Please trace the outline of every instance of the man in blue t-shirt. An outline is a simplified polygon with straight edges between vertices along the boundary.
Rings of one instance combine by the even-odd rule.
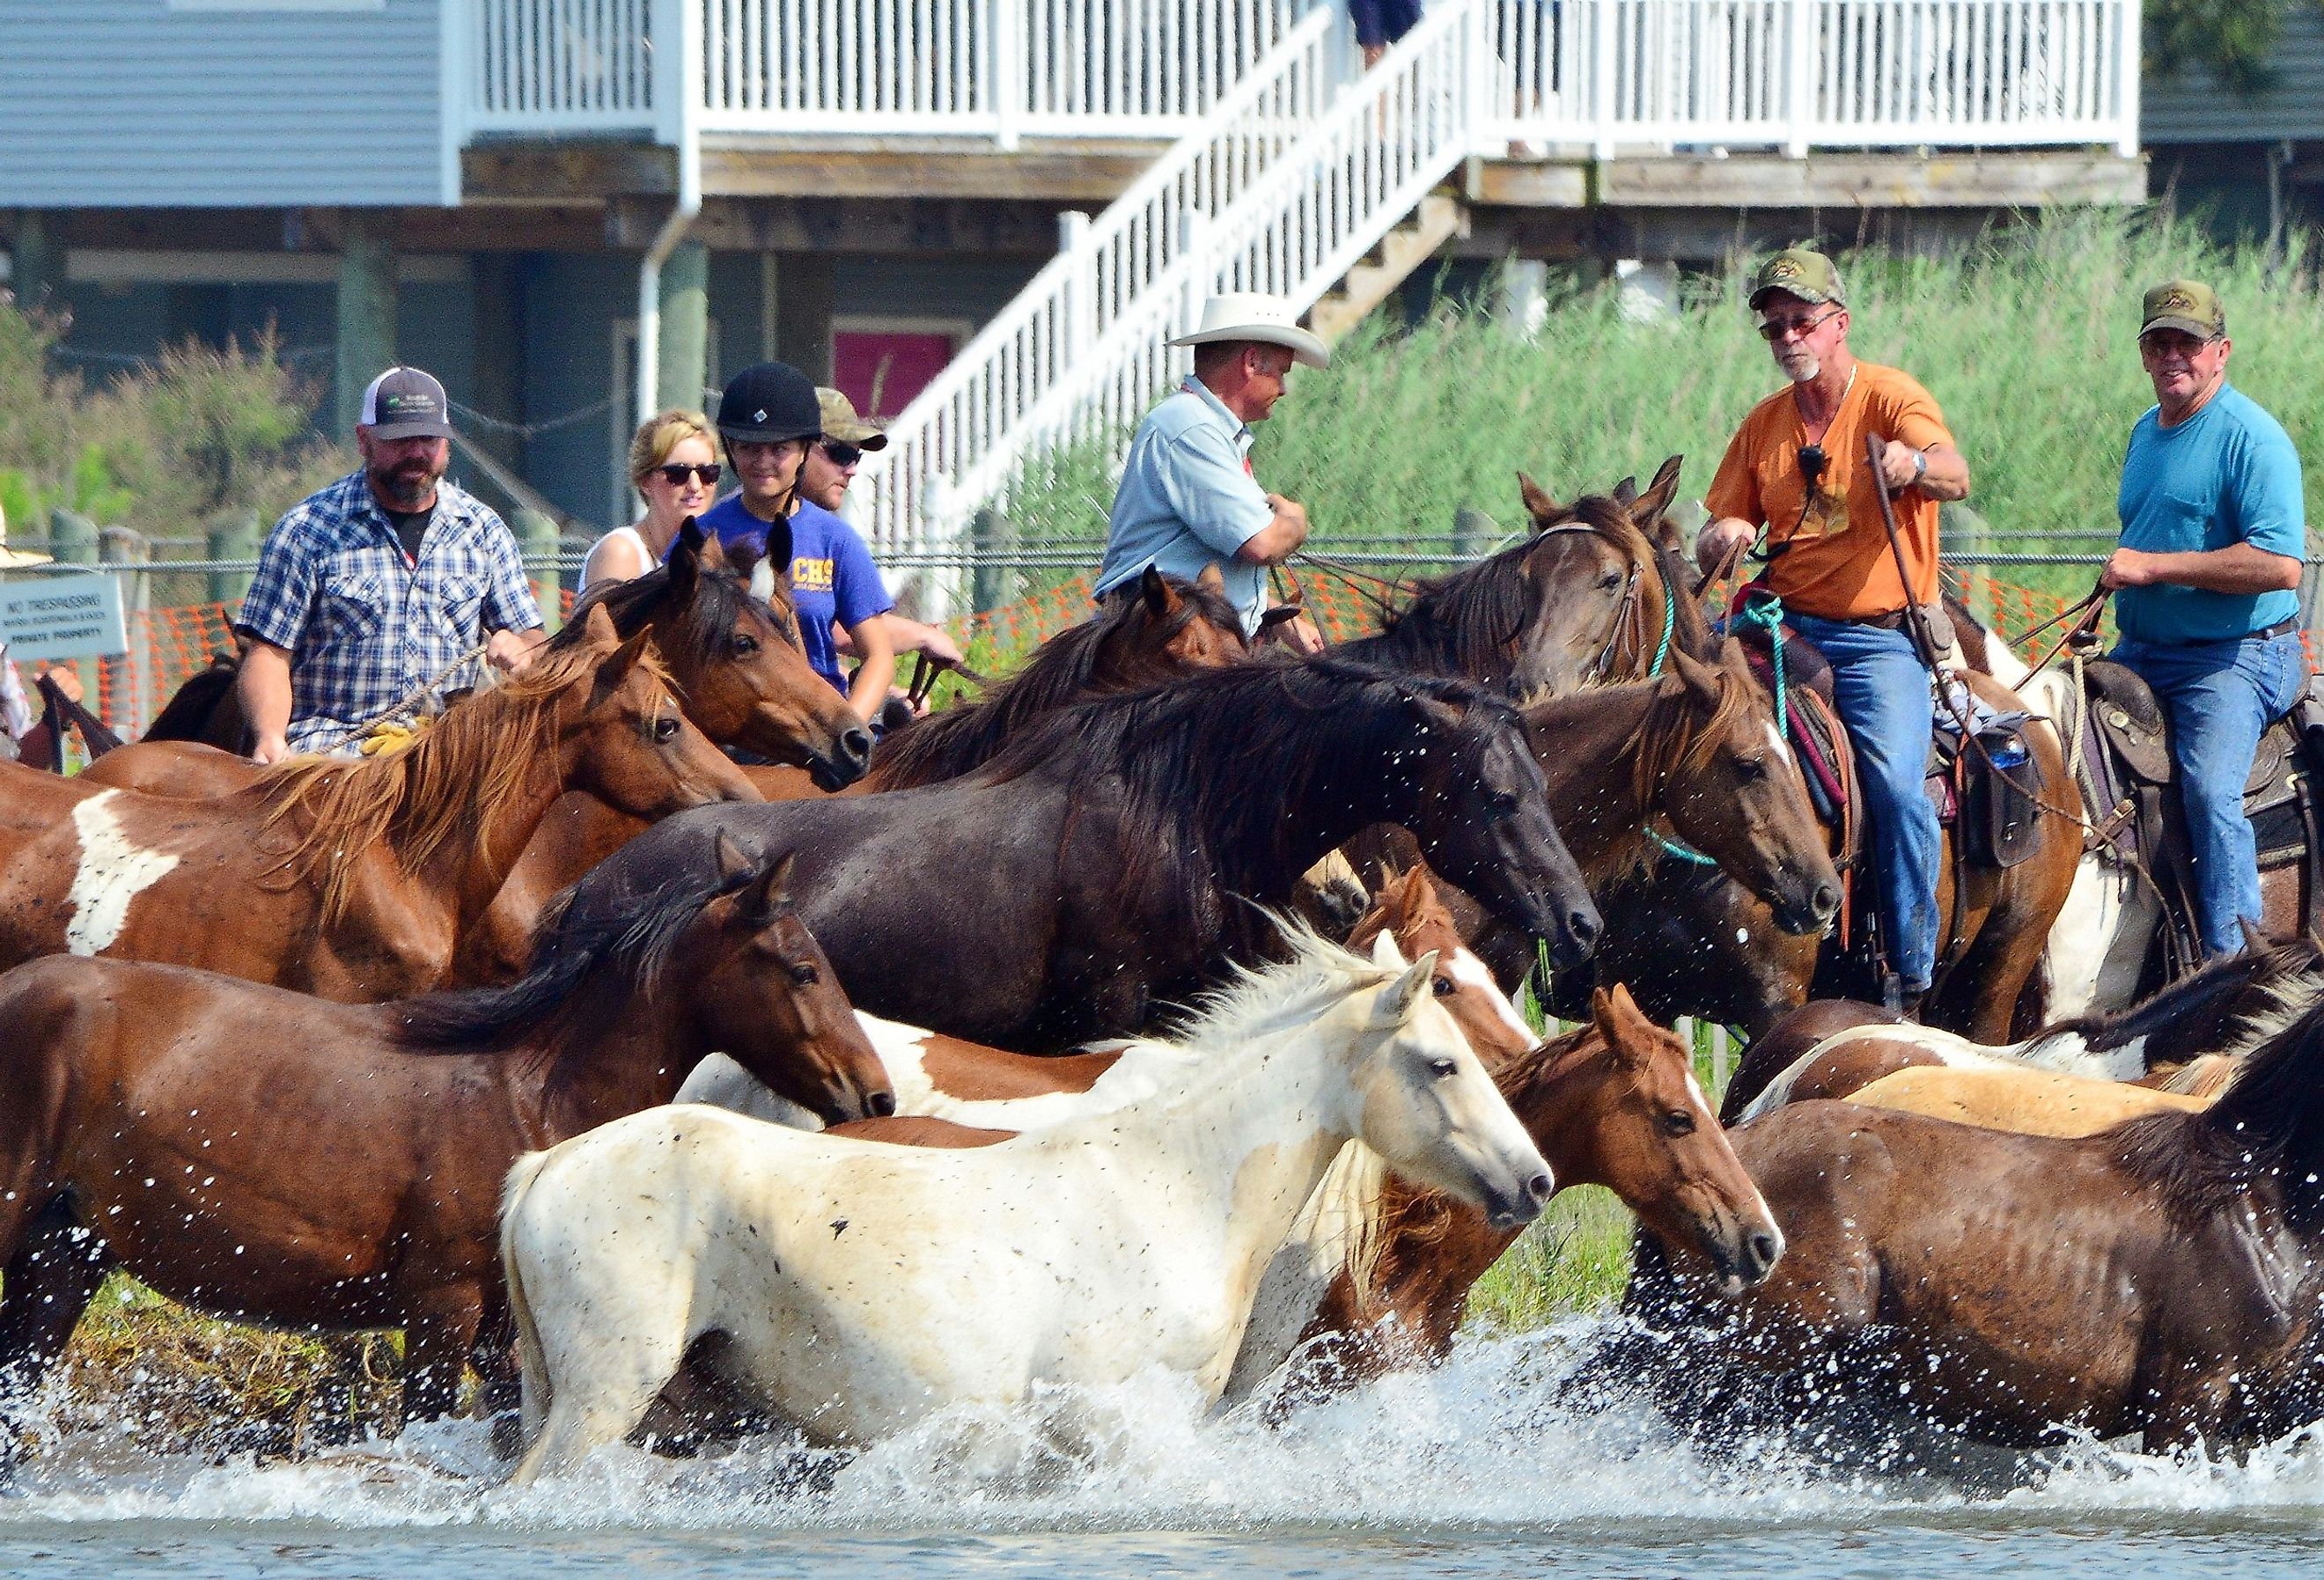
[[[2261,731],[2296,701],[2308,674],[2298,632],[2298,586],[2306,541],[2301,462],[2284,429],[2270,415],[2225,382],[2231,345],[2218,295],[2203,283],[2176,280],[2146,292],[2138,346],[2159,403],[2138,420],[2129,440],[2118,500],[2122,543],[2107,559],[2100,581],[2113,592],[2121,640],[2111,656],[2140,674],[2155,691],[2170,720],[2205,948],[2231,954],[2244,945],[2239,921],[2261,916],[2255,836],[2241,802]]]

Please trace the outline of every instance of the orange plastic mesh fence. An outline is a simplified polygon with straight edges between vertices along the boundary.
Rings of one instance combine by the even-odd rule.
[[[229,605],[215,603],[158,608],[129,615],[131,651],[126,657],[104,661],[100,668],[99,712],[115,730],[138,731],[189,677],[207,666],[213,653],[234,651]],[[1008,672],[1043,641],[1091,614],[1091,577],[1085,575],[1003,605],[956,619],[948,625],[973,669],[989,675]],[[1971,610],[2013,640],[2058,614],[2074,600],[2050,592],[2018,586],[1972,569],[1950,569]],[[1325,571],[1303,571],[1298,585],[1308,612],[1328,640],[1343,640],[1378,628],[1379,587]],[[2022,655],[2031,661],[2057,639],[2052,627]],[[2311,670],[2318,664],[2313,637],[2302,630]],[[559,597],[561,611],[569,616],[574,595],[566,589]]]

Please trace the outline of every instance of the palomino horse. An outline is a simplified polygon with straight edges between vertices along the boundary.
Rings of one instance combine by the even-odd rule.
[[[2216,1074],[2212,1088],[2198,1095],[2158,1090],[2126,1083],[2053,1071],[2021,1068],[1911,1067],[1892,1072],[1851,1093],[1844,1101],[1868,1107],[1921,1115],[2015,1133],[2058,1137],[2089,1137],[2143,1115],[2167,1111],[2193,1112],[2206,1108],[2232,1077],[2236,1066],[2227,1060],[2210,1061],[2208,1073]]]
[[[690,522],[682,530],[667,562],[634,580],[605,584],[542,649],[543,658],[571,650],[586,638],[587,606],[604,605],[622,639],[650,632],[688,717],[710,740],[783,762],[803,765],[803,774],[827,790],[858,780],[870,762],[872,737],[845,703],[807,664],[787,596],[773,605],[757,598],[725,564],[720,546]],[[263,771],[205,745],[149,735],[145,741],[102,755],[78,776],[92,783],[189,798],[229,794],[248,785]]]
[[[1178,1081],[1146,1101],[1052,1130],[967,1150],[881,1146],[792,1131],[697,1104],[632,1116],[518,1164],[505,1190],[502,1249],[522,1368],[526,1453],[517,1480],[571,1467],[592,1448],[626,1436],[698,1344],[706,1364],[736,1392],[825,1442],[868,1443],[963,1401],[1010,1406],[1040,1384],[1105,1387],[1160,1364],[1215,1400],[1236,1354],[1258,1275],[1341,1145],[1360,1137],[1401,1173],[1448,1190],[1505,1225],[1531,1220],[1554,1187],[1546,1168],[1429,987],[1433,958],[1394,973],[1309,934],[1293,932],[1287,960],[1248,972],[1209,1001],[1185,1039],[1194,1055]],[[641,1215],[641,1194],[666,1205]]]
[[[858,1003],[875,1013],[997,1045],[1040,1050],[1140,1030],[1156,1010],[1195,993],[1231,958],[1255,959],[1273,936],[1259,908],[1286,905],[1305,870],[1359,828],[1387,820],[1412,828],[1430,864],[1570,962],[1585,955],[1600,923],[1548,814],[1541,776],[1517,710],[1473,688],[1315,661],[1240,664],[1048,714],[976,775],[916,790],[779,803],[687,818],[651,829],[600,864],[573,890],[572,905],[620,910],[676,872],[701,864],[722,830],[752,847],[798,850],[803,910]]]
[[[1692,1248],[1643,1240],[1628,1303],[1653,1329],[1695,1335],[1676,1394],[1692,1408],[1733,1406],[1749,1380],[1773,1375],[1786,1416],[1840,1393],[1984,1438],[2026,1446],[2083,1432],[2102,1439],[2137,1432],[2150,1450],[2232,1447],[2271,1440],[2324,1414],[2319,1316],[2324,1316],[2324,1007],[2317,1007],[2255,1051],[2228,1091],[2206,1112],[2150,1115],[2085,1140],[2024,1136],[1832,1102],[1791,1104],[1729,1132],[1736,1150],[1770,1203],[1790,1248],[1773,1278],[1737,1300],[1714,1292]]]
[[[459,933],[481,914],[548,808],[568,786],[585,788],[641,816],[659,816],[722,799],[757,799],[747,780],[684,718],[644,633],[622,643],[604,609],[591,610],[586,642],[450,711],[409,749],[360,762],[308,757],[276,767],[249,789],[218,800],[186,800],[105,790],[72,807],[67,818],[15,852],[0,873],[0,966],[59,951],[190,965],[346,1000],[372,1000],[443,984]]]
[[[1731,1123],[1790,1102],[1841,1097],[1898,1070],[1928,1067],[2039,1069],[2140,1085],[2164,1086],[2184,1067],[2210,1055],[2243,1055],[2324,994],[2324,947],[2307,940],[2218,958],[2129,1009],[2055,1021],[2028,1039],[2001,1047],[1977,1044],[1940,1030],[1905,1024],[1874,1006],[1849,1001],[1820,1001],[1786,1015],[1746,1050],[1728,1090],[1722,1116]]]
[[[962,703],[891,734],[881,744],[871,775],[845,788],[851,793],[897,789],[955,777],[978,768],[1030,719],[1061,706],[1157,683],[1184,673],[1240,660],[1247,652],[1237,614],[1224,597],[1214,571],[1193,583],[1148,569],[1138,598],[1122,600],[1043,643],[1025,667],[973,701]],[[462,946],[463,979],[484,981],[511,978],[522,971],[533,928],[551,899],[645,827],[586,796],[568,796],[553,809],[479,927]],[[832,788],[794,767],[748,767],[746,774],[770,800],[807,798]],[[825,696],[838,700],[838,693],[816,677]]]
[[[334,1330],[403,1326],[408,1333],[406,1414],[420,1418],[447,1411],[482,1320],[500,1308],[494,1248],[498,1186],[514,1159],[674,1095],[678,1072],[717,1048],[770,1086],[834,1122],[888,1111],[892,1095],[820,952],[785,900],[788,857],[760,873],[728,852],[729,873],[713,883],[671,888],[617,927],[563,927],[546,937],[539,969],[514,985],[355,1007],[182,967],[52,956],[0,976],[0,1023],[8,1027],[10,1058],[0,1067],[0,1368],[19,1391],[36,1387],[108,1269],[118,1264],[178,1300],[235,1319]]]
[[[1713,864],[1767,906],[1782,931],[1812,936],[1824,930],[1839,905],[1840,880],[1768,702],[1737,644],[1729,642],[1707,664],[1674,650],[1661,679],[1599,686],[1523,709],[1558,827],[1595,894],[1613,894],[1628,876],[1665,860]],[[1485,915],[1458,892],[1447,895],[1463,933],[1504,984],[1520,983],[1536,960],[1531,939]],[[1374,829],[1347,847],[1360,874],[1375,876],[1382,865],[1408,866],[1417,858],[1408,836],[1397,829]],[[1673,828],[1685,845],[1675,847],[1655,828],[1659,821]]]

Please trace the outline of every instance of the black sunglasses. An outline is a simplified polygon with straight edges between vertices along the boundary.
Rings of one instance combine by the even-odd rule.
[[[690,477],[706,487],[715,486],[720,479],[722,469],[718,463],[695,465],[669,464],[656,468],[663,479],[673,487],[682,487]]]
[[[1760,324],[1757,331],[1762,338],[1773,343],[1794,333],[1803,337],[1838,316],[1841,310],[1835,309],[1831,311],[1795,319],[1770,319]]]
[[[844,468],[857,465],[865,452],[861,446],[836,440],[825,439],[821,446],[824,454],[834,466]]]

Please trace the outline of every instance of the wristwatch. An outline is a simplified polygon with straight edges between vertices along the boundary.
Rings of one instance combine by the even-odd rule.
[[[1915,449],[1914,454],[1914,484],[1917,485],[1924,480],[1927,469],[1927,464],[1925,451]]]

